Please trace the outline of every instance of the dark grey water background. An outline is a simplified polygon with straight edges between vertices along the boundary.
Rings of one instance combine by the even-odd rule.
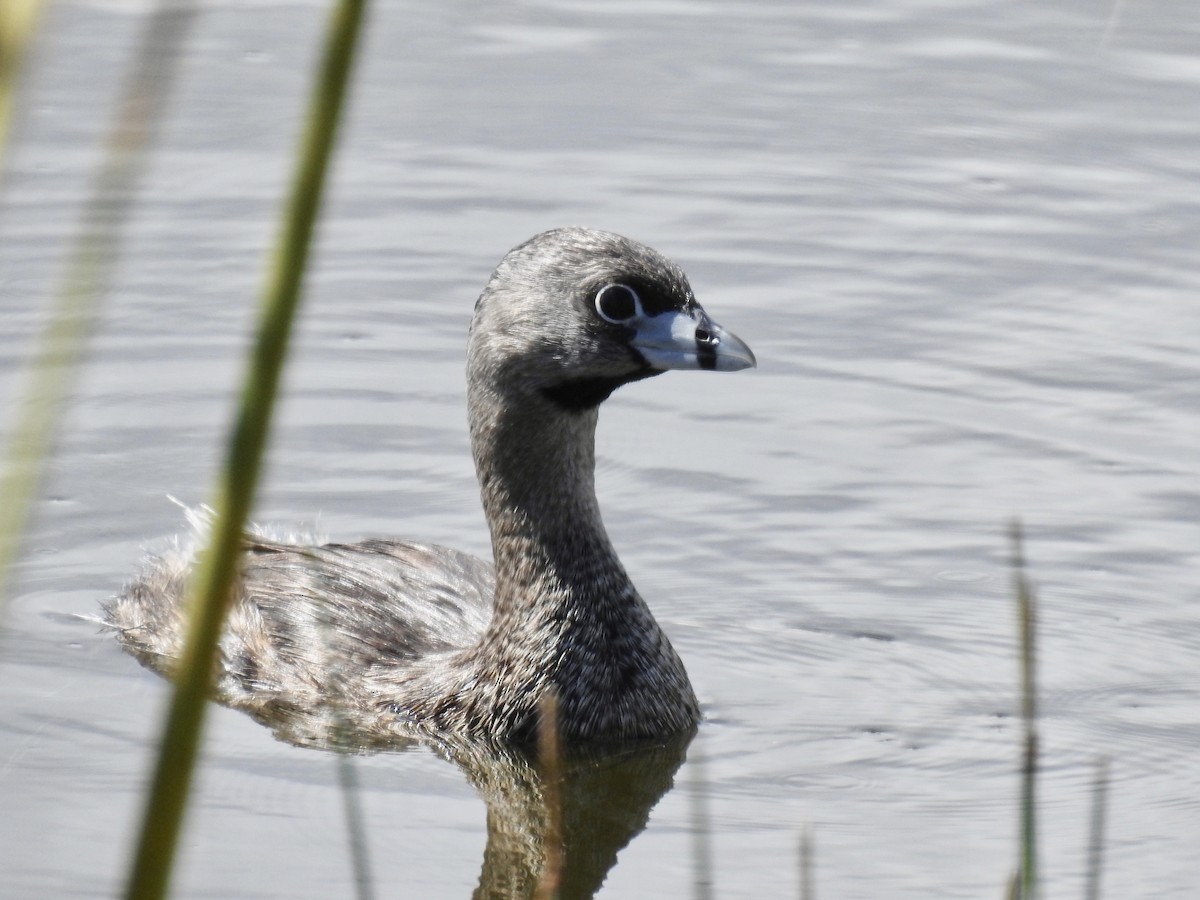
[[[756,349],[760,370],[727,377],[677,373],[621,391],[603,413],[598,481],[607,523],[629,569],[686,660],[709,717],[692,751],[704,755],[719,896],[794,895],[798,832],[814,829],[820,896],[843,898],[999,897],[1016,857],[1015,627],[1003,529],[1020,514],[1043,603],[1043,853],[1048,897],[1080,895],[1092,762],[1113,759],[1106,893],[1112,897],[1193,897],[1200,878],[1200,619],[1197,445],[1200,434],[1200,23],[1188,5],[1155,2],[557,3],[379,5],[374,9],[258,518],[317,523],[329,535],[400,534],[488,552],[465,436],[461,358],[472,301],[504,250],[540,229],[573,222],[630,233],[681,261],[708,310]],[[0,894],[19,898],[111,895],[121,882],[165,687],[69,613],[89,613],[181,519],[165,494],[198,503],[210,491],[324,15],[321,3],[205,3],[90,362],[85,368],[0,648]],[[119,78],[142,21],[136,5],[62,1],[49,15],[0,217],[0,387],[8,403],[74,226]],[[332,759],[282,744],[244,716],[215,708],[177,882],[179,896],[346,897],[351,879]],[[477,880],[485,811],[458,771],[425,752],[362,757],[359,766],[380,896],[466,897]],[[603,897],[690,897],[692,839],[687,765],[643,832],[621,855]]]

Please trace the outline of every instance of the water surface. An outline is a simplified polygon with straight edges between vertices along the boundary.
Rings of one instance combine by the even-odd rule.
[[[1111,896],[1191,897],[1200,878],[1200,726],[1197,488],[1200,318],[1196,313],[1200,78],[1197,19],[1170,4],[868,2],[853,5],[770,3],[380,5],[374,8],[257,517],[312,524],[336,538],[395,533],[488,553],[466,439],[462,359],[472,302],[500,255],[533,232],[571,222],[629,233],[680,261],[709,312],[754,347],[761,368],[734,376],[676,373],[621,390],[601,417],[598,486],[607,524],[628,568],[687,663],[708,717],[677,779],[610,873],[601,897],[692,897],[694,785],[703,778],[718,896],[794,896],[798,834],[812,828],[822,897],[998,897],[1015,862],[1017,755],[1015,627],[1004,529],[1020,515],[1042,601],[1042,835],[1047,897],[1080,894],[1093,762],[1113,760],[1105,891]],[[166,494],[197,503],[211,490],[324,13],[321,3],[207,4],[194,29],[162,145],[146,177],[118,279],[71,408],[0,651],[0,871],[11,896],[96,896],[118,892],[165,697],[165,686],[71,614],[88,614],[181,519]],[[60,265],[141,13],[122,3],[62,2],[48,18],[0,219],[0,386],[9,398]],[[333,758],[280,743],[245,716],[215,707],[176,882],[178,896],[347,897],[351,876]],[[458,769],[420,750],[357,758],[379,896],[465,897],[477,883],[486,835],[483,804]]]

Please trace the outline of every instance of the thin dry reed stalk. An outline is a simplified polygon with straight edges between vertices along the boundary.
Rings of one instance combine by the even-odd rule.
[[[1109,764],[1107,758],[1101,758],[1097,763],[1092,789],[1092,804],[1089,834],[1084,900],[1100,900],[1101,892],[1101,880],[1107,811],[1107,801],[1109,782]]]
[[[715,878],[713,869],[712,826],[707,804],[709,788],[704,757],[695,743],[689,761],[691,775],[689,793],[693,842],[693,895],[696,900],[713,900],[715,893]]]
[[[1035,900],[1038,895],[1036,820],[1036,789],[1038,758],[1036,644],[1037,610],[1035,593],[1025,573],[1022,530],[1019,522],[1014,521],[1010,528],[1013,577],[1017,599],[1020,641],[1021,688],[1021,715],[1023,727],[1023,747],[1021,769],[1020,836],[1019,859],[1016,880],[1016,896],[1022,900]]]
[[[548,690],[543,695],[539,703],[538,748],[539,762],[546,813],[546,825],[544,841],[545,855],[543,870],[534,895],[535,900],[553,900],[558,897],[561,887],[564,862],[563,806],[562,787],[563,770],[558,719],[558,700],[554,690]]]
[[[353,759],[346,750],[339,749],[336,754],[337,770],[347,828],[347,836],[355,887],[356,900],[374,900],[374,882],[371,872],[367,835],[361,801],[361,792]]]
[[[805,827],[800,836],[799,858],[800,874],[800,900],[816,900],[815,883],[815,849],[813,833],[811,827]]]

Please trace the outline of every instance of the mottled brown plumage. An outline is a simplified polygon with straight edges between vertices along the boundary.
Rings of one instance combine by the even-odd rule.
[[[619,562],[601,520],[594,489],[594,437],[599,405],[617,386],[675,368],[733,370],[755,365],[750,349],[706,318],[679,268],[649,248],[619,236],[580,228],[541,233],[507,254],[477,301],[468,350],[468,400],[473,453],[492,540],[495,567],[448,548],[397,541],[305,545],[249,535],[240,586],[221,645],[217,697],[289,732],[318,739],[326,728],[362,735],[524,742],[532,736],[539,699],[550,688],[559,696],[561,729],[567,741],[659,738],[694,728],[700,713],[683,665]],[[182,643],[181,595],[197,538],[173,552],[154,557],[105,611],[127,649],[152,669],[168,673]],[[205,514],[192,512],[193,525],[202,533]]]

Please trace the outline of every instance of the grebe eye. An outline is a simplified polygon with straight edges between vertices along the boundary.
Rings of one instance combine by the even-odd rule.
[[[629,286],[622,284],[612,284],[604,287],[597,294],[595,300],[595,306],[599,315],[608,322],[615,324],[624,324],[641,315],[641,304],[637,293]]]

